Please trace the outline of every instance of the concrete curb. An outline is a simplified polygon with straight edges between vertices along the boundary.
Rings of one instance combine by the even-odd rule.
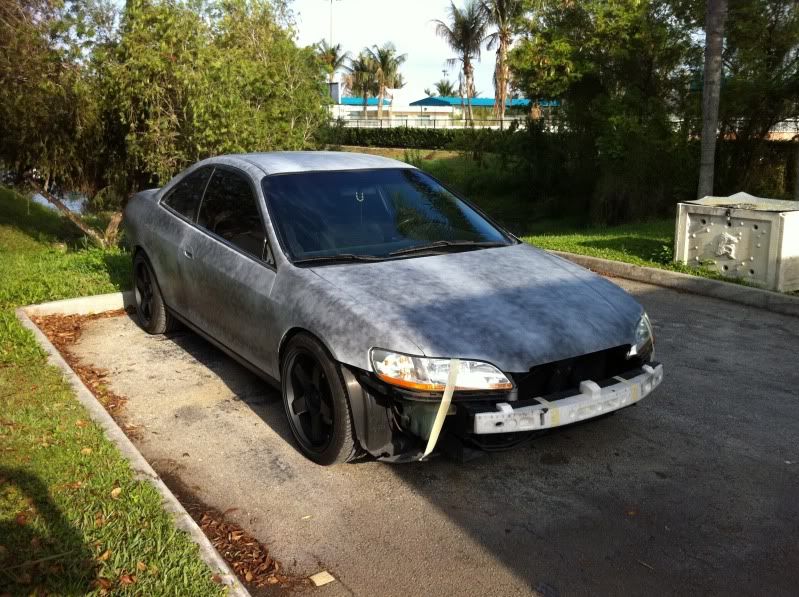
[[[39,344],[48,355],[48,363],[60,368],[81,404],[87,409],[92,420],[103,428],[107,437],[113,442],[128,461],[137,479],[145,479],[151,483],[162,497],[164,509],[172,515],[177,527],[187,533],[198,546],[201,557],[228,588],[228,594],[237,597],[249,597],[249,593],[229,566],[185,509],[102,405],[74,372],[49,340],[31,320],[29,315],[66,314],[89,314],[122,308],[128,305],[132,299],[132,292],[84,297],[23,307],[16,310],[16,315],[24,327],[31,331]]]
[[[669,288],[684,292],[711,297],[792,316],[799,317],[799,298],[767,290],[660,269],[641,266],[593,257],[557,251],[550,252],[598,273],[638,281]]]

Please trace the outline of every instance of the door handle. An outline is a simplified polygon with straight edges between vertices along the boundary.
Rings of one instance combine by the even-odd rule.
[[[183,254],[186,258],[191,259],[195,258],[194,257],[193,252],[190,250],[192,249],[183,249]]]

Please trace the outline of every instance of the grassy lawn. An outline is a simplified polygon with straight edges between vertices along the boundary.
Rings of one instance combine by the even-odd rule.
[[[643,266],[658,267],[683,271],[686,267],[671,263],[674,240],[674,222],[671,218],[643,223],[608,227],[588,227],[560,222],[544,221],[531,224],[528,234],[522,237],[526,241],[545,249],[562,251],[627,262]]]
[[[122,251],[85,248],[65,220],[49,210],[28,202],[10,191],[0,188],[0,587],[15,594],[49,593],[78,595],[93,591],[104,593],[210,595],[224,593],[186,535],[175,528],[169,515],[162,510],[159,496],[149,483],[135,480],[127,464],[99,427],[93,424],[56,369],[46,365],[45,357],[30,334],[21,327],[13,314],[17,306],[63,298],[114,291],[128,285],[130,257]]]

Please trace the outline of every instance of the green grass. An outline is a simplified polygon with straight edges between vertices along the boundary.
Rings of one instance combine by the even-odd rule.
[[[669,219],[610,227],[588,227],[556,221],[543,221],[532,224],[529,233],[523,237],[525,241],[545,249],[562,251],[626,262],[649,267],[665,267],[682,271],[683,267],[672,264],[674,239],[674,221]]]
[[[20,325],[13,314],[17,306],[62,298],[115,291],[125,287],[130,277],[129,257],[124,251],[86,248],[78,233],[58,214],[26,201],[9,190],[0,188],[0,586],[12,593],[47,592],[76,595],[103,589],[134,594],[214,595],[223,593],[186,534],[176,529],[170,516],[161,508],[160,497],[149,483],[135,480],[127,462],[92,422],[56,369],[46,364],[44,355],[29,332]]]

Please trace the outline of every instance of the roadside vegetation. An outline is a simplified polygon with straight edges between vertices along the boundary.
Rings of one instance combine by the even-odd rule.
[[[175,528],[170,516],[162,509],[160,496],[149,483],[135,480],[127,462],[90,419],[57,369],[46,365],[45,357],[31,335],[15,320],[14,309],[23,305],[64,298],[119,290],[129,284],[129,256],[121,250],[88,247],[72,224],[52,210],[33,204],[11,191],[0,187],[0,586],[14,594],[44,594],[81,595],[95,590],[102,593],[214,595],[223,593],[187,535]]]

